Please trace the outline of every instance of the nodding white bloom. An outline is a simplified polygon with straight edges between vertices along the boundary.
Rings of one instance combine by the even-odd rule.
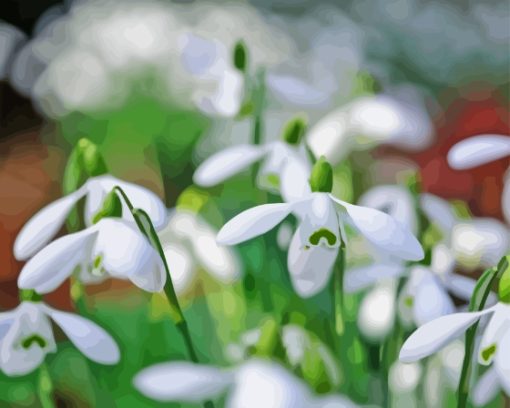
[[[510,363],[508,357],[510,350],[510,276],[510,271],[507,267],[500,280],[499,293],[499,302],[495,305],[482,311],[450,314],[433,320],[418,328],[405,342],[400,353],[400,360],[406,362],[415,361],[435,353],[460,335],[472,325],[486,315],[489,319],[487,324],[483,329],[483,333],[478,352],[478,362],[483,365],[493,364],[500,383],[506,393],[510,395]]]
[[[191,34],[184,34],[180,37],[181,57],[184,68],[192,75],[202,82],[204,86],[196,86],[192,98],[199,109],[208,114],[230,117],[237,115],[243,102],[244,90],[244,78],[241,72],[233,66],[231,59],[231,51],[222,43]]]
[[[448,153],[448,161],[451,167],[455,169],[462,170],[479,166],[505,157],[510,156],[510,136],[490,134],[484,135],[477,135],[457,143]],[[507,176],[507,180],[503,191],[502,200],[503,213],[508,223],[510,223],[510,176]]]
[[[328,379],[333,387],[340,385],[340,372],[334,355],[324,343],[316,336],[299,325],[293,324],[286,324],[281,327],[281,342],[285,351],[285,355],[289,363],[293,369],[300,369],[301,365],[307,363],[307,354],[312,350],[318,354]],[[227,358],[233,363],[239,364],[253,356],[253,350],[256,350],[257,345],[262,338],[263,333],[261,328],[255,328],[242,334],[238,343],[232,343],[227,346],[226,351]]]
[[[218,184],[233,176],[257,162],[263,160],[257,176],[257,182],[260,187],[273,192],[282,194],[286,200],[290,200],[301,194],[310,171],[310,163],[304,145],[300,145],[301,136],[304,131],[304,125],[301,120],[297,119],[289,123],[288,131],[284,135],[284,140],[273,141],[262,145],[254,145],[244,144],[227,148],[213,155],[204,161],[195,172],[193,179],[196,184],[205,187],[210,187]],[[292,171],[287,171],[288,166],[292,166]]]
[[[332,168],[322,157],[313,168],[307,193],[303,198],[287,203],[265,204],[247,210],[230,220],[220,231],[217,238],[218,242],[229,245],[234,245],[262,234],[272,229],[292,213],[300,220],[291,242],[288,254],[288,266],[294,288],[301,297],[310,297],[323,289],[328,281],[342,241],[347,242],[343,231],[345,222],[352,224],[372,244],[391,256],[407,260],[418,260],[423,258],[423,248],[408,228],[387,214],[374,209],[350,204],[335,197],[330,193],[332,186]]]
[[[85,198],[84,219],[86,225],[91,225],[93,218],[102,207],[105,197],[116,186],[121,187],[125,192],[135,207],[144,210],[150,217],[156,229],[160,228],[166,223],[166,209],[162,201],[156,194],[145,188],[138,185],[120,180],[110,175],[103,175],[88,179],[79,189],[53,202],[40,210],[25,224],[18,235],[14,244],[14,255],[19,260],[25,260],[33,256],[53,238],[63,226],[67,216],[80,199]],[[122,217],[127,220],[134,220],[125,203],[123,203]]]
[[[167,277],[159,254],[151,245],[147,238],[140,232],[134,221],[128,221],[118,218],[108,217],[100,220],[92,226],[81,231],[64,236],[52,242],[40,251],[25,264],[18,278],[18,286],[22,289],[32,289],[41,294],[53,291],[76,271],[80,280],[86,283],[96,283],[110,277],[121,279],[128,279],[142,289],[151,292],[157,292],[163,289]]]
[[[143,370],[135,377],[134,382],[136,388],[146,396],[159,401],[173,401],[187,403],[200,403],[227,394],[225,408],[257,408],[261,407],[282,408],[350,408],[356,405],[341,395],[318,396],[314,395],[303,381],[295,377],[278,364],[267,361],[252,359],[233,369],[222,369],[217,367],[181,362],[161,363]]]
[[[16,376],[28,374],[37,368],[44,360],[46,354],[55,352],[57,349],[51,325],[51,319],[58,325],[76,347],[88,358],[95,362],[102,364],[116,364],[120,358],[120,353],[117,345],[108,333],[91,321],[80,316],[54,309],[41,302],[24,301],[17,308],[12,311],[0,313],[0,370],[10,376]]]
[[[382,143],[391,144],[412,150],[418,150],[427,146],[433,138],[433,127],[422,101],[405,101],[386,95],[375,95],[362,97],[330,113],[314,125],[308,134],[307,143],[316,157],[323,155],[333,164],[339,163],[352,149],[366,149]]]
[[[235,253],[229,248],[217,244],[216,239],[217,232],[197,214],[184,210],[176,209],[170,211],[167,226],[158,233],[166,258],[170,264],[170,272],[174,287],[177,293],[185,292],[191,285],[197,274],[202,270],[208,273],[220,282],[230,283],[240,276],[240,263]]]
[[[472,403],[476,406],[484,407],[488,405],[500,392],[502,387],[498,372],[495,367],[489,367],[485,373],[480,377],[474,387],[472,392],[471,399]]]

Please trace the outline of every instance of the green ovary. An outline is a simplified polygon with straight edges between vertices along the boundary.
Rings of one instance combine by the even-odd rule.
[[[46,347],[47,343],[45,339],[44,339],[40,336],[36,334],[34,334],[22,340],[21,344],[24,349],[28,349],[35,343],[41,348],[42,348]]]
[[[482,350],[481,353],[482,359],[487,362],[494,354],[496,350],[496,344],[493,344],[488,347]]]
[[[267,183],[273,187],[278,188],[280,184],[280,180],[278,174],[272,173],[268,173],[270,174],[267,174],[265,178],[266,178]]]
[[[337,241],[335,234],[328,229],[326,228],[320,228],[320,229],[312,233],[309,238],[309,242],[313,245],[318,245],[322,238],[325,238],[329,246],[334,246]]]

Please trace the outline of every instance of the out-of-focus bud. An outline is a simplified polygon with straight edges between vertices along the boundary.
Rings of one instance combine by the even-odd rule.
[[[260,336],[254,348],[254,355],[261,357],[276,357],[284,360],[285,352],[283,345],[282,340],[281,328],[274,318],[268,318],[262,325],[260,329]]]
[[[237,69],[242,72],[246,72],[247,67],[248,63],[248,53],[247,48],[244,41],[240,40],[234,45],[233,58],[233,63],[236,68]]]
[[[498,293],[499,301],[505,303],[510,304],[510,254],[501,259],[498,265],[498,270],[502,271],[502,275],[501,275],[499,284]]]
[[[333,173],[332,168],[329,162],[328,162],[323,155],[314,165],[311,172],[310,180],[309,180],[311,188],[313,192],[324,192],[329,193],[332,191],[333,179]]]
[[[306,130],[307,125],[306,120],[302,117],[295,117],[288,122],[285,126],[282,137],[285,142],[291,145],[299,145]]]

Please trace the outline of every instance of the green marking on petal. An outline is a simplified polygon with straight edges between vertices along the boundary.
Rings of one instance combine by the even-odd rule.
[[[280,184],[280,179],[277,173],[270,173],[265,176],[266,180],[269,185],[276,188],[279,188]]]
[[[404,299],[404,304],[405,306],[410,308],[413,307],[414,301],[413,297],[411,296],[406,296]]]
[[[318,245],[323,237],[324,238],[325,238],[329,246],[333,246],[337,242],[337,238],[333,232],[326,228],[320,228],[320,229],[312,233],[309,238],[309,242],[313,245]]]
[[[95,257],[93,264],[94,269],[96,269],[100,267],[102,261],[102,257],[103,256],[99,255]]]
[[[21,344],[24,349],[28,349],[35,343],[41,348],[42,348],[46,347],[47,343],[45,339],[44,339],[40,336],[36,334],[30,335],[32,336],[27,337],[21,341]]]
[[[488,362],[495,352],[497,347],[496,344],[493,344],[488,347],[484,349],[481,351],[481,355],[482,359],[486,362]]]

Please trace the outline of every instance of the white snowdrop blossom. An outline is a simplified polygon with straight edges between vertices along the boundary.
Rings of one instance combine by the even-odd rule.
[[[307,143],[316,157],[324,155],[332,164],[337,164],[353,149],[363,150],[382,143],[394,145],[412,150],[418,150],[427,146],[432,139],[433,129],[431,121],[421,101],[406,101],[386,95],[365,96],[335,110],[324,117],[311,128],[307,138]]]
[[[335,197],[326,191],[331,190],[331,185],[322,191],[313,191],[309,186],[304,198],[286,203],[265,204],[249,209],[238,215],[223,226],[218,235],[218,242],[229,245],[234,245],[251,239],[272,229],[292,213],[298,218],[299,223],[290,245],[288,255],[288,267],[293,285],[297,293],[303,297],[309,297],[321,291],[328,281],[342,241],[347,242],[343,231],[345,221],[353,225],[370,243],[391,256],[407,260],[419,260],[423,258],[423,248],[408,228],[386,213],[374,209],[350,204]],[[324,163],[321,158],[314,167],[314,171]]]
[[[127,279],[142,289],[151,292],[158,292],[162,290],[167,279],[165,270],[158,252],[153,248],[148,240],[140,231],[134,221],[129,221],[118,218],[108,217],[102,219],[95,224],[81,231],[66,235],[52,242],[41,250],[25,264],[18,278],[18,286],[22,289],[32,289],[41,294],[48,293],[54,290],[78,270],[79,279],[85,283],[93,283],[100,282],[107,278]]]
[[[405,342],[400,352],[400,360],[404,362],[416,361],[435,353],[462,334],[468,328],[484,316],[488,316],[490,320],[484,329],[478,353],[478,362],[483,365],[493,364],[499,382],[506,393],[510,395],[510,364],[507,356],[510,351],[510,304],[500,301],[496,305],[479,312],[470,312],[456,313],[443,316],[429,322],[418,328]]]
[[[9,376],[18,376],[28,374],[34,370],[41,364],[48,353],[54,353],[57,349],[51,325],[51,321],[56,323],[81,353],[94,362],[107,365],[116,364],[120,358],[119,348],[111,336],[100,327],[91,321],[83,317],[54,309],[41,302],[24,301],[17,308],[12,311],[0,313],[0,370]]]
[[[196,184],[205,187],[215,186],[247,168],[257,162],[262,161],[257,177],[257,182],[260,187],[276,193],[281,193],[285,200],[298,198],[306,187],[307,181],[311,166],[303,145],[298,146],[278,140],[261,145],[254,145],[244,144],[227,148],[213,155],[204,161],[195,172],[193,179]],[[291,165],[292,172],[287,169]]]
[[[49,204],[34,215],[24,226],[16,238],[14,245],[14,255],[19,260],[25,260],[31,257],[47,244],[60,230],[70,212],[80,199],[85,198],[84,219],[86,225],[90,226],[94,217],[102,207],[106,196],[115,186],[119,186],[127,194],[135,208],[139,208],[145,211],[149,216],[157,230],[166,224],[166,208],[161,200],[156,194],[145,188],[138,185],[120,180],[110,175],[101,175],[87,180],[81,188]],[[133,221],[133,217],[123,201],[122,219]]]
[[[205,271],[219,281],[225,283],[230,283],[239,277],[241,269],[240,263],[236,255],[231,248],[219,245],[216,241],[217,232],[198,215],[189,211],[178,209],[169,211],[168,223],[158,234],[167,260],[170,264],[170,272],[176,292],[181,293],[189,289],[193,281],[201,270]]]
[[[505,157],[510,156],[510,135],[505,135],[487,134],[485,135],[477,135],[457,143],[448,153],[448,161],[451,167],[455,169],[462,170],[479,166]],[[507,175],[502,196],[502,207],[504,216],[508,223],[510,223],[510,175]]]
[[[227,394],[225,408],[257,408],[261,407],[284,408],[348,408],[356,406],[350,401],[341,395],[315,396],[303,381],[295,377],[278,364],[267,361],[252,359],[232,369],[223,369],[215,367],[182,362],[161,363],[143,370],[134,379],[135,387],[145,395],[159,401],[173,401],[185,403],[200,403]]]

